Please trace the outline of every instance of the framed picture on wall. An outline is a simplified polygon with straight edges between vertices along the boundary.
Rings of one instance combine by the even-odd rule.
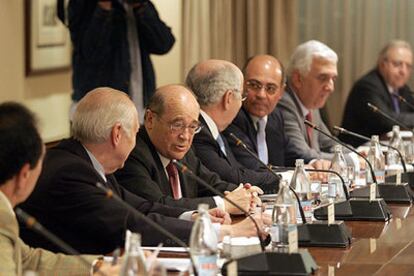
[[[57,18],[56,0],[25,0],[25,14],[26,40],[25,44],[26,52],[26,75],[30,75],[60,71],[69,69],[71,64],[71,45],[68,28]]]

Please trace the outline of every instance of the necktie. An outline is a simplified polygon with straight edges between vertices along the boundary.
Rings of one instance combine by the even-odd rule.
[[[179,182],[179,178],[178,171],[174,164],[170,161],[166,168],[169,179],[169,181],[173,194],[174,199],[179,199],[182,197],[181,190]]]
[[[226,150],[223,139],[221,135],[222,134],[219,134],[216,140],[221,150],[226,157],[227,155]]]
[[[308,140],[308,144],[311,148],[312,146],[312,131],[313,131],[312,127],[311,127],[307,125],[306,126],[307,136]],[[310,122],[312,122],[312,113],[310,110],[308,114],[307,114],[305,118]]]
[[[396,113],[400,113],[399,99],[398,96],[399,98],[398,92],[393,92],[395,93],[391,93],[392,103],[393,101],[394,110]]]
[[[268,152],[266,140],[266,134],[265,132],[266,122],[264,118],[261,118],[257,123],[257,139],[258,153],[260,160],[261,160],[266,164],[268,164]]]

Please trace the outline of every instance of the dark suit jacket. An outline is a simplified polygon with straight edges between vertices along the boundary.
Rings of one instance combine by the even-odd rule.
[[[123,169],[116,171],[116,177],[121,185],[133,193],[152,201],[162,203],[171,206],[178,206],[193,209],[197,209],[198,203],[208,203],[210,207],[216,207],[215,203],[212,197],[214,194],[199,184],[192,178],[186,174],[179,172],[180,182],[183,198],[176,200],[173,197],[172,190],[160,159],[154,146],[151,142],[145,128],[141,128],[137,136],[136,145],[127,160]],[[217,174],[211,172],[201,163],[192,150],[190,150],[181,161],[188,166],[188,168],[211,185],[222,192],[227,190],[231,191],[237,187],[236,185],[222,181]]]
[[[105,193],[94,185],[98,182],[104,183],[126,202],[151,219],[184,240],[188,240],[191,230],[192,222],[176,219],[186,209],[172,208],[148,201],[129,192],[120,187],[113,175],[107,175],[106,183],[94,168],[86,151],[80,143],[72,139],[62,141],[57,147],[48,150],[43,166],[43,170],[34,191],[27,201],[21,207],[35,217],[48,229],[80,252],[102,254],[110,252],[119,246],[123,246],[124,234],[126,229],[142,233],[142,244],[147,245],[155,245],[161,242],[171,245],[171,241],[166,237],[150,226],[137,214],[133,213],[121,204],[112,199],[106,198]],[[44,248],[54,251],[63,251],[39,236],[34,234],[29,230],[22,228],[22,238],[30,245]]]
[[[410,127],[414,127],[414,111],[404,103],[400,103],[400,112],[398,115],[394,110],[392,99],[385,82],[378,70],[372,70],[355,83],[351,91],[346,104],[342,125],[346,129],[356,132],[369,137],[374,134],[379,135],[383,134],[391,130],[394,123],[378,114],[374,113],[367,107],[367,102],[371,103],[400,122]],[[408,85],[399,89],[399,94],[409,102],[414,104],[414,99]],[[343,135],[340,139],[355,146],[361,145],[364,141],[360,139]]]
[[[234,183],[250,183],[258,186],[266,190],[266,191],[273,190],[272,193],[277,193],[278,189],[279,178],[278,178],[266,170],[257,170],[249,169],[240,164],[233,155],[232,150],[228,144],[227,139],[222,135],[224,144],[225,144],[227,156],[222,152],[218,143],[214,138],[202,116],[198,118],[204,126],[200,132],[195,135],[193,142],[194,151],[203,164],[209,169],[219,174],[222,179]]]
[[[269,164],[280,166],[290,166],[294,165],[295,159],[300,158],[300,153],[296,146],[292,144],[289,138],[285,135],[284,128],[284,120],[281,112],[276,108],[272,113],[268,115],[268,119],[265,131],[266,131],[266,139],[268,151]],[[252,157],[242,148],[236,145],[234,140],[230,137],[229,133],[234,133],[239,138],[252,150],[257,153],[257,132],[252,120],[247,111],[242,107],[230,126],[224,131],[224,133],[237,160],[246,167],[252,169],[256,170],[261,168],[261,164],[256,159]]]

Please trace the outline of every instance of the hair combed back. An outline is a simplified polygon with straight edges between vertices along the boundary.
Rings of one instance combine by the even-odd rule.
[[[313,58],[321,58],[329,61],[333,63],[338,63],[338,57],[336,53],[330,48],[326,45],[319,41],[315,40],[310,40],[298,46],[293,53],[291,57],[289,65],[287,69],[287,76],[290,77],[293,71],[298,70],[302,76],[303,75],[307,74],[310,70],[312,64]]]
[[[216,103],[220,101],[226,91],[231,90],[237,90],[237,92],[241,94],[240,86],[242,82],[242,75],[235,69],[238,68],[229,64],[223,64],[216,69],[201,73],[198,69],[196,64],[189,72],[186,79],[186,84],[193,92],[197,99],[198,103],[202,106],[208,106]]]
[[[388,52],[390,49],[397,48],[403,48],[408,49],[411,53],[412,51],[412,49],[410,44],[406,41],[402,40],[399,40],[395,39],[397,40],[392,40],[387,43],[381,50],[378,57],[378,64],[383,61],[387,59]]]
[[[4,183],[18,173],[25,164],[29,164],[31,168],[34,168],[37,164],[42,155],[43,145],[40,135],[37,129],[37,121],[33,113],[21,104],[11,102],[8,102],[0,104],[0,185]]]
[[[120,123],[128,135],[130,134],[137,115],[136,110],[131,101],[125,93],[111,88],[97,88],[86,95],[79,103],[74,114],[72,124],[72,134],[74,138],[84,143],[101,143],[107,141],[115,124]]]

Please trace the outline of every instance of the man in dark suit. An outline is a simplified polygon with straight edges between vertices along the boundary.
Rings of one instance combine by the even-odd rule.
[[[221,60],[208,60],[196,64],[189,72],[186,79],[186,84],[194,93],[201,108],[199,119],[203,126],[200,132],[195,135],[193,143],[195,153],[205,166],[211,170],[219,174],[222,179],[235,183],[250,183],[258,186],[270,193],[277,193],[279,178],[266,170],[256,170],[245,167],[238,162],[234,156],[226,138],[221,133],[233,120],[240,108],[242,103],[242,92],[243,76],[241,71],[233,64],[229,62]]]
[[[229,141],[237,160],[249,168],[257,169],[263,166],[253,158],[243,149],[236,144],[234,140],[230,137],[230,133],[234,133],[239,138],[251,149],[257,153],[264,163],[280,166],[293,166],[296,158],[303,158],[307,162],[312,160],[305,158],[298,148],[285,133],[284,128],[284,119],[282,113],[276,106],[283,94],[285,80],[283,66],[275,57],[268,55],[258,55],[249,59],[244,68],[244,89],[246,98],[241,109],[231,124],[224,132]],[[316,167],[322,167],[327,161],[315,160],[313,164]],[[265,137],[260,137],[260,123],[264,124],[263,131]]]
[[[100,182],[120,197],[128,204],[180,238],[185,241],[189,239],[192,225],[191,219],[194,213],[181,208],[174,208],[148,201],[131,193],[119,186],[113,174],[118,169],[122,167],[129,153],[135,145],[135,137],[139,127],[137,111],[133,103],[125,93],[109,88],[99,88],[90,92],[80,101],[74,116],[72,126],[73,138],[62,141],[58,146],[49,150],[45,158],[44,167],[37,186],[33,193],[22,207],[37,218],[44,225],[80,252],[89,253],[109,253],[115,248],[123,245],[123,239],[126,228],[142,234],[142,244],[147,245],[155,245],[162,241],[166,245],[171,245],[172,241],[147,224],[140,216],[132,212],[122,204],[112,199],[108,199],[103,191],[96,187],[96,183]],[[56,251],[60,250],[36,235],[32,235],[22,229],[23,238],[30,244]],[[220,233],[232,226],[223,225]]]
[[[126,162],[125,167],[116,173],[117,179],[126,189],[151,201],[160,202],[172,206],[177,206],[193,208],[201,202],[206,202],[213,206],[217,206],[230,213],[240,213],[237,209],[199,184],[190,176],[184,173],[176,171],[176,167],[172,164],[172,160],[178,160],[184,163],[197,175],[222,192],[231,191],[226,195],[248,211],[252,203],[252,193],[258,189],[254,187],[249,189],[221,180],[218,175],[208,170],[193,153],[191,149],[194,134],[202,128],[198,120],[199,114],[199,106],[193,94],[186,87],[179,85],[169,85],[157,89],[146,111],[144,123],[146,127],[137,135],[137,144]]]
[[[412,63],[412,52],[411,47],[406,41],[395,40],[388,43],[382,50],[379,55],[377,67],[365,75],[355,83],[351,91],[346,104],[342,125],[345,128],[363,135],[367,136],[384,134],[391,130],[394,123],[378,114],[373,112],[368,108],[367,103],[371,103],[403,124],[411,128],[414,127],[414,109],[408,104],[414,105],[414,100],[411,89],[406,85],[411,75]],[[340,138],[344,141],[358,147],[366,141],[351,136],[343,135]],[[409,104],[405,103],[400,97],[406,100]]]

